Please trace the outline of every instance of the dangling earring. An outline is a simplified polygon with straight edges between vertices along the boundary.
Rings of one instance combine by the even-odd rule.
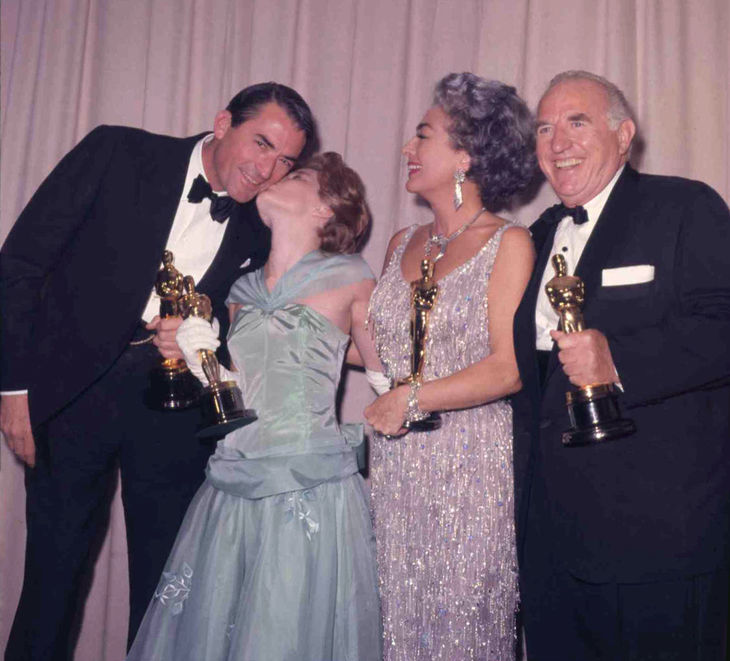
[[[466,178],[466,172],[462,169],[457,169],[454,174],[454,195],[453,202],[455,210],[457,210],[462,206],[463,202],[462,184],[463,184]]]

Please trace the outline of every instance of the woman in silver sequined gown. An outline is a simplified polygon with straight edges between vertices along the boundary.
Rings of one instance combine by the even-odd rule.
[[[379,397],[364,413],[378,433],[373,441],[371,463],[372,495],[384,629],[384,656],[391,661],[482,659],[509,661],[516,656],[517,567],[514,530],[511,409],[505,397],[521,388],[512,345],[512,319],[530,274],[534,257],[529,232],[483,209],[509,198],[528,183],[534,171],[532,117],[513,88],[469,74],[450,74],[436,86],[434,102],[403,149],[408,161],[408,190],[426,199],[435,215],[431,224],[406,228],[391,239],[381,279],[371,299],[371,324],[385,374],[396,381],[410,374],[411,341],[409,332],[412,295],[410,282],[419,278],[421,259],[435,261],[434,278],[438,286],[437,300],[429,316],[422,387],[399,386]],[[436,431],[404,433],[403,424],[420,412],[441,411],[443,426]],[[462,205],[455,209],[455,185],[463,172]]]

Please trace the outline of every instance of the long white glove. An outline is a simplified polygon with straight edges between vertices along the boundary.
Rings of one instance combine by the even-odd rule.
[[[178,328],[176,335],[176,341],[184,357],[189,369],[204,386],[208,386],[208,380],[205,375],[201,362],[200,350],[209,350],[213,352],[221,345],[218,337],[220,329],[218,320],[214,318],[211,323],[199,317],[187,317]],[[236,380],[236,374],[219,365],[219,381]]]
[[[367,369],[365,369],[366,377],[370,385],[377,394],[380,395],[390,390],[390,380],[385,376],[383,372]]]

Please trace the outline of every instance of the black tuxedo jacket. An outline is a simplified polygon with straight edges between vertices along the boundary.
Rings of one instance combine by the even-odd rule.
[[[32,423],[37,426],[79,394],[109,368],[126,347],[138,323],[152,288],[182,191],[192,149],[202,135],[182,139],[148,133],[138,129],[102,126],[95,129],[64,157],[38,189],[18,219],[0,252],[0,299],[2,314],[0,329],[1,390],[28,389]],[[270,234],[260,220],[253,203],[237,206],[228,223],[219,251],[197,288],[210,296],[224,333],[229,320],[223,302],[233,281],[246,270],[257,268],[265,261],[269,248]],[[250,258],[245,270],[240,266]]]
[[[587,447],[563,448],[560,434],[569,427],[564,395],[570,386],[553,349],[544,385],[540,384],[535,349],[535,306],[542,273],[549,262],[555,229],[546,222],[546,213],[531,227],[538,256],[535,270],[515,318],[515,348],[524,389],[514,397],[516,508],[519,547],[522,551],[528,518],[541,521],[542,543],[557,565],[586,580],[631,582],[712,569],[727,563],[730,491],[730,214],[724,201],[705,184],[679,178],[642,175],[627,166],[616,184],[586,246],[575,272],[586,282],[585,325],[605,333],[625,392],[621,399],[625,415],[635,421],[638,430],[632,437]],[[622,286],[602,286],[602,270],[633,265],[653,265],[655,273],[653,281]]]

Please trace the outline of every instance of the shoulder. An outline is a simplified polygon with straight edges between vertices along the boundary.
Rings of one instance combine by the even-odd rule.
[[[383,272],[387,267],[395,251],[418,231],[426,226],[414,224],[397,231],[391,238],[388,244],[385,255],[383,266]]]
[[[534,247],[532,237],[530,231],[523,226],[512,223],[507,223],[499,230],[502,234],[499,245],[498,254],[502,261],[515,259],[520,260],[527,259],[531,262],[534,257]]]
[[[690,202],[696,199],[714,199],[722,201],[722,197],[709,185],[701,181],[678,176],[641,173],[631,170],[635,182],[635,193],[641,198],[664,203],[668,205]]]
[[[647,210],[660,222],[664,219],[674,216],[681,222],[685,220],[710,221],[714,218],[723,222],[730,221],[730,212],[724,199],[709,185],[701,181],[675,176],[637,173],[634,194],[638,203]]]
[[[407,234],[411,234],[417,230],[418,226],[412,225],[398,231],[393,235],[389,241],[386,253],[386,256],[388,256],[397,249],[400,244],[404,241]]]
[[[183,138],[162,134],[153,133],[139,128],[114,125],[100,125],[89,132],[82,142],[91,142],[112,144],[133,155],[146,156],[150,154],[170,154],[175,158],[184,152],[191,151],[195,144],[203,137],[205,133]]]
[[[531,241],[531,233],[528,228],[518,223],[510,221],[504,221],[504,224],[497,230],[503,232],[503,236],[502,241]]]
[[[364,280],[374,280],[375,276],[369,266],[359,252],[352,254],[327,254],[326,261],[326,265],[328,269],[334,269],[342,273],[343,281],[352,283]]]

